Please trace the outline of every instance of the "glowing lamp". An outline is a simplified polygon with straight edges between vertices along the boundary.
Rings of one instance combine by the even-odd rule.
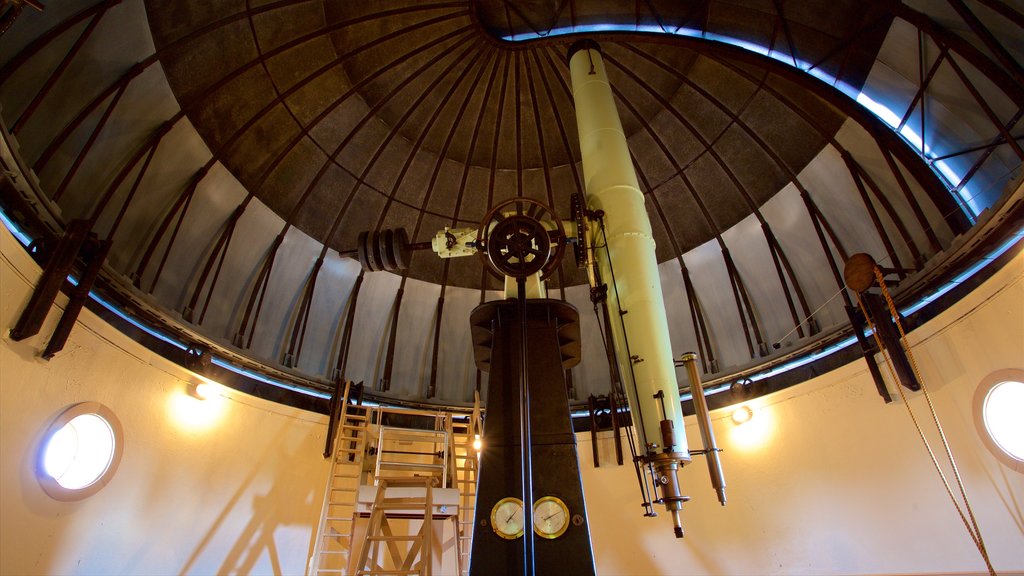
[[[731,416],[734,423],[738,425],[745,423],[751,420],[753,416],[753,410],[748,406],[742,406],[734,411]]]
[[[208,382],[200,382],[191,389],[191,395],[200,400],[207,400],[215,394],[215,389],[213,384]]]

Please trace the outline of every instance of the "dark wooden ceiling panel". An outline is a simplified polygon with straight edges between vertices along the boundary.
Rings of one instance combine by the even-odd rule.
[[[186,38],[164,60],[171,85],[192,120],[212,148],[233,143],[222,160],[252,193],[284,218],[306,197],[293,224],[318,239],[325,236],[339,217],[341,222],[329,245],[341,251],[353,250],[358,230],[402,226],[426,240],[457,218],[460,225],[480,219],[489,206],[520,194],[549,203],[565,214],[569,196],[581,187],[575,115],[564,54],[569,39],[511,46],[495,42],[494,35],[546,33],[550,28],[609,22],[665,28],[693,27],[789,52],[790,39],[802,58],[822,57],[869,18],[846,4],[831,15],[789,4],[783,16],[769,0],[699,3],[576,2],[574,22],[564,2],[419,3],[393,0],[379,3],[306,2],[258,10],[193,38],[167,19],[181,16],[182,10],[154,2],[150,8],[158,38]],[[651,204],[661,261],[713,238],[773,196],[820,150],[845,117],[819,98],[805,94],[750,63],[731,60],[713,50],[701,53],[661,37],[639,34],[602,43],[625,130],[646,191],[657,194],[658,205]],[[442,270],[418,257],[408,275],[424,280],[443,281]],[[463,269],[446,280],[458,286],[479,287],[480,278]],[[564,279],[583,280],[563,271]]]

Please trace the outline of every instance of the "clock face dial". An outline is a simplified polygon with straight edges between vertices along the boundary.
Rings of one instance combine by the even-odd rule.
[[[570,516],[568,508],[560,498],[548,496],[535,501],[533,515],[534,532],[539,536],[550,539],[559,538],[569,526]]]
[[[500,537],[511,540],[521,537],[524,533],[524,525],[523,504],[521,500],[512,497],[508,497],[497,502],[492,509],[491,514],[491,526],[494,532]]]

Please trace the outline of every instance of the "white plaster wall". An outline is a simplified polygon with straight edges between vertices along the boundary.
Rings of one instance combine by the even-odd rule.
[[[304,568],[328,470],[320,456],[326,419],[228,391],[212,402],[198,403],[185,396],[189,375],[129,341],[86,311],[66,350],[48,363],[36,358],[43,344],[39,337],[15,344],[6,335],[25,303],[38,269],[5,230],[0,233],[0,335],[0,574],[301,574]],[[926,457],[902,403],[882,404],[862,362],[856,362],[804,384],[754,401],[755,419],[742,427],[732,425],[726,412],[713,414],[729,485],[729,506],[719,508],[699,457],[681,473],[688,493],[695,498],[685,508],[686,539],[673,539],[668,517],[642,518],[632,467],[611,467],[610,438],[601,443],[605,467],[593,468],[589,433],[579,435],[580,456],[599,574],[867,574],[984,573],[984,568]],[[1002,367],[1024,369],[1024,257],[1019,257],[982,287],[911,336],[995,565],[1001,574],[1024,573],[1024,476],[1001,465],[979,441],[970,412],[975,386],[987,374]],[[101,401],[116,412],[125,428],[126,446],[121,465],[110,484],[86,500],[70,503],[53,501],[41,491],[33,472],[36,449],[48,421],[68,404],[88,400]],[[41,333],[47,337],[57,319],[54,311]],[[699,436],[688,418],[688,433],[694,446]],[[915,395],[910,405],[922,415],[922,399]]]
[[[959,519],[901,401],[886,405],[878,396],[864,362],[858,361],[798,386],[750,402],[755,418],[738,427],[725,409],[712,414],[728,486],[728,506],[719,507],[701,456],[681,472],[685,492],[694,499],[684,507],[685,540],[675,540],[666,514],[654,519],[641,517],[635,476],[631,466],[615,467],[611,437],[599,439],[603,467],[594,469],[590,434],[577,435],[594,549],[601,574],[987,574],[986,567]],[[1020,256],[962,301],[910,335],[914,353],[951,446],[991,558],[999,574],[1024,574],[1024,475],[1000,463],[984,446],[972,419],[972,404],[976,387],[985,376],[1000,368],[1024,369],[1024,256]],[[943,453],[920,392],[909,401],[938,455]],[[692,417],[685,419],[691,446],[699,448],[700,436]]]
[[[321,458],[326,418],[227,390],[204,403],[186,395],[190,375],[128,339],[86,311],[64,350],[48,363],[37,358],[60,313],[53,310],[39,337],[13,343],[7,336],[29,296],[38,269],[3,228],[0,274],[0,330],[4,339],[0,351],[0,573],[14,575],[43,574],[302,574],[307,559],[328,473],[328,462]],[[111,482],[92,497],[76,502],[56,502],[43,493],[33,473],[40,440],[50,420],[69,404],[90,400],[102,402],[115,412],[124,428],[125,447],[121,463]]]

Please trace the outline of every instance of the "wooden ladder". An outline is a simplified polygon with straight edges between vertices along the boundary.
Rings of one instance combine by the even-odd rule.
[[[482,427],[479,403],[479,394],[477,391],[472,414],[466,422],[452,421],[453,463],[455,481],[460,493],[458,527],[457,536],[459,540],[459,575],[468,576],[469,562],[475,523],[476,492],[478,476],[478,453],[473,445],[475,440],[482,436]]]
[[[368,434],[369,409],[361,406],[348,405],[351,382],[346,382],[334,447],[330,474],[326,489],[317,535],[307,573],[311,576],[334,574],[347,574],[353,546],[353,537],[358,489],[363,473],[364,458]]]

